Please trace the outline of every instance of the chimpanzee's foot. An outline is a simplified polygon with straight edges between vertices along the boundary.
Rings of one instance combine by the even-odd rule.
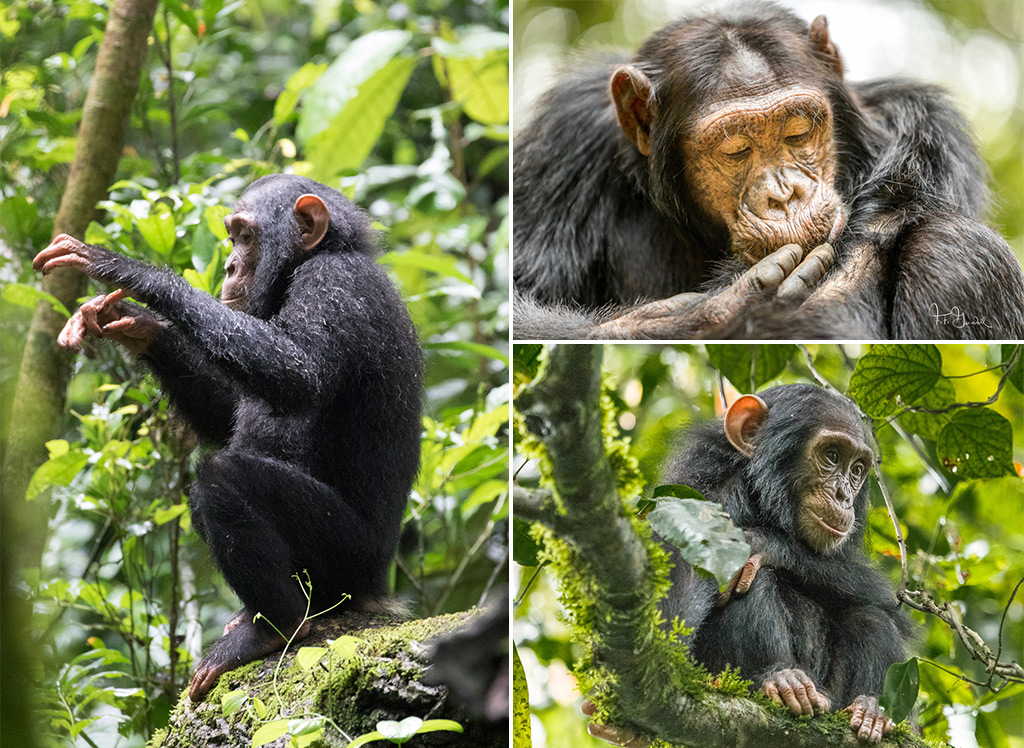
[[[245,622],[253,622],[254,614],[247,608],[243,607],[234,617],[227,622],[222,632],[222,636],[226,636],[239,625]]]
[[[237,615],[228,625],[232,627],[227,634],[215,642],[196,668],[189,689],[190,698],[194,702],[201,701],[212,687],[220,675],[254,660],[268,655],[283,648],[286,642],[278,633],[270,629],[265,623],[257,624],[248,619],[239,620]],[[310,624],[306,620],[298,630],[296,638],[302,638],[309,634]],[[287,634],[291,630],[281,629]]]

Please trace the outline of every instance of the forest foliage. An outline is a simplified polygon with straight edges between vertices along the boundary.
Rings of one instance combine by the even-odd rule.
[[[195,287],[216,295],[230,248],[222,220],[247,183],[269,173],[292,172],[334,185],[369,212],[377,232],[384,264],[408,305],[427,357],[421,469],[406,512],[394,580],[396,592],[419,616],[468,609],[499,589],[507,573],[508,263],[508,10],[503,0],[379,2],[161,1],[115,184],[83,239],[179,272]],[[197,457],[195,439],[181,428],[153,382],[120,348],[100,340],[77,359],[60,436],[47,443],[48,460],[35,472],[22,505],[9,508],[17,519],[44,501],[47,520],[17,582],[33,604],[29,639],[20,644],[35,657],[32,680],[44,717],[38,721],[40,745],[139,745],[162,726],[204,644],[218,632],[236,604],[192,529],[185,497]],[[0,432],[6,446],[20,354],[34,306],[43,295],[30,258],[48,243],[75,146],[77,125],[107,18],[108,2],[77,1],[6,4],[0,7],[0,280],[0,330],[2,337]]]
[[[1024,606],[1019,587],[1024,575],[1024,484],[1021,479],[1024,375],[1018,346],[878,345],[874,346],[714,345],[700,346],[604,346],[603,383],[607,461],[616,468],[624,516],[641,515],[643,528],[664,505],[667,515],[656,520],[697,541],[690,561],[726,582],[746,558],[727,559],[726,525],[677,511],[684,488],[661,485],[658,475],[688,425],[722,414],[722,401],[782,383],[805,382],[830,386],[850,396],[867,417],[877,437],[884,494],[873,479],[866,551],[899,591],[906,572],[905,599],[912,616],[918,630],[907,666],[893,670],[886,697],[893,714],[907,714],[911,706],[925,738],[984,748],[1024,745],[1024,689],[1018,665],[1024,652]],[[524,733],[528,698],[533,746],[602,745],[585,734],[586,722],[578,710],[584,697],[598,701],[608,693],[595,624],[606,615],[583,591],[591,584],[578,558],[565,559],[565,549],[517,514],[514,523],[514,579],[518,580],[514,626],[516,649],[526,683],[516,683],[517,736]],[[530,491],[556,490],[552,471],[573,471],[541,447],[532,432],[553,427],[519,421],[513,467],[517,486]],[[539,346],[517,346],[513,362],[517,412],[539,412],[537,383],[544,380],[549,352]],[[727,688],[720,679],[704,684],[712,693]],[[665,662],[661,680],[672,680],[673,663]],[[892,515],[898,521],[905,552],[897,539]],[[984,646],[963,630],[976,631]],[[520,403],[529,392],[527,411]]]

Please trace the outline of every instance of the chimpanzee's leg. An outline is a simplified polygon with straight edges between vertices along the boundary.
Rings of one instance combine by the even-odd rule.
[[[281,648],[285,643],[280,634],[289,637],[299,628],[307,609],[307,599],[294,575],[307,569],[320,599],[348,584],[354,588],[350,593],[368,594],[370,586],[383,584],[387,561],[374,565],[374,534],[364,518],[350,508],[333,488],[316,480],[290,464],[278,460],[223,451],[209,458],[201,467],[190,497],[190,508],[222,574],[244,604],[244,611],[229,624],[223,637],[214,644],[197,667],[189,691],[194,701],[202,698],[220,674]],[[357,578],[347,571],[357,566],[364,572]],[[254,614],[259,613],[268,620],[252,622]]]

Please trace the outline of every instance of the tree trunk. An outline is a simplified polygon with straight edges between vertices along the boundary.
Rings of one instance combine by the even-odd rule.
[[[147,56],[147,43],[158,0],[115,0],[111,7],[108,22],[84,105],[74,161],[55,223],[54,235],[65,233],[82,238],[90,222],[97,216],[95,205],[104,198],[115,177],[131,107],[137,92],[140,73]],[[46,457],[45,442],[59,435],[73,355],[57,347],[56,339],[66,320],[46,302],[37,305],[27,337],[14,398],[7,452],[4,456],[0,499],[13,511],[7,518],[16,523],[26,514],[23,499],[30,477]],[[42,280],[42,288],[70,308],[86,290],[87,278],[74,270],[57,270]],[[22,563],[35,563],[41,548],[42,528],[37,516],[16,529]]]
[[[48,304],[40,303],[36,308],[26,342],[15,393],[0,490],[0,591],[6,623],[0,630],[0,650],[5,655],[0,679],[5,744],[34,747],[36,730],[29,688],[25,688],[24,675],[33,671],[24,633],[28,607],[16,600],[13,590],[18,567],[38,564],[44,536],[47,507],[44,502],[26,503],[23,496],[33,472],[46,458],[45,442],[59,435],[73,356],[57,347],[56,338],[66,320]],[[94,205],[105,197],[115,176],[131,107],[138,88],[139,75],[147,56],[147,42],[158,0],[114,0],[84,106],[72,169],[55,223],[54,234],[66,233],[81,237],[96,214]],[[71,270],[58,270],[43,280],[43,288],[70,308],[86,289],[86,277]]]

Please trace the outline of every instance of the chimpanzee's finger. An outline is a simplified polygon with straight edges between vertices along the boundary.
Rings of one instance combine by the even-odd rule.
[[[39,252],[33,260],[33,269],[37,271],[42,270],[46,272],[44,267],[47,262],[55,258],[65,255],[78,249],[84,244],[80,241],[66,234],[61,234],[54,238],[48,246],[43,250]]]
[[[82,347],[82,342],[85,330],[83,321],[80,314],[76,312],[67,322],[61,331],[58,335],[58,345],[65,350],[80,351]]]
[[[776,289],[790,275],[800,262],[803,255],[803,249],[795,244],[789,244],[777,250],[758,262],[743,274],[737,283],[745,290],[757,292]]]
[[[776,298],[787,303],[800,303],[808,297],[828,270],[834,265],[835,253],[831,245],[827,244],[822,244],[810,252],[796,268],[779,286],[776,292]]]

